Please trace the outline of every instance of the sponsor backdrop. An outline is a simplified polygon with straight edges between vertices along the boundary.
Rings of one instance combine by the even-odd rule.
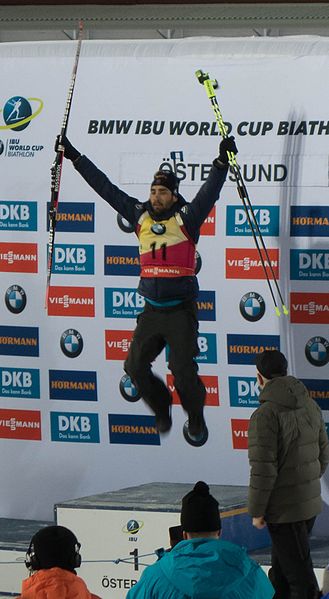
[[[69,139],[130,195],[146,200],[153,173],[160,167],[172,168],[175,157],[183,195],[190,201],[204,180],[217,153],[219,137],[210,104],[194,73],[199,67],[219,80],[218,100],[230,131],[235,136],[242,170],[271,261],[291,314],[277,318],[250,229],[233,181],[229,176],[219,201],[204,223],[199,244],[199,369],[207,389],[206,417],[210,435],[207,444],[199,449],[186,444],[181,432],[185,419],[167,364],[166,351],[156,360],[155,369],[166,380],[173,394],[173,428],[169,435],[160,438],[152,415],[141,401],[134,401],[134,388],[123,378],[124,399],[119,386],[136,319],[145,302],[136,292],[139,270],[137,241],[128,224],[92,191],[68,161],[64,162],[49,304],[45,310],[47,225],[54,140],[60,129],[76,47],[75,43],[1,44],[0,141],[0,268],[1,276],[0,375],[1,517],[51,519],[55,502],[149,482],[194,482],[200,478],[214,484],[244,485],[248,483],[247,441],[249,417],[258,404],[259,391],[255,379],[254,356],[265,348],[280,348],[287,354],[291,372],[303,380],[328,419],[329,322],[328,93],[329,41],[310,39],[195,40],[124,42],[83,42],[68,132]]]

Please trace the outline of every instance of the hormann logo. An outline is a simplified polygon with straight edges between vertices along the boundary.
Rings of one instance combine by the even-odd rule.
[[[329,408],[329,379],[322,380],[318,379],[317,380],[309,379],[301,379],[301,380],[307,388],[309,392],[311,398],[315,400],[321,409],[327,411]]]
[[[266,277],[263,266],[264,262],[269,278],[273,278],[268,261],[262,249],[263,263],[257,249],[245,248],[226,248],[226,279],[265,279]],[[276,278],[279,278],[279,249],[268,249],[267,252],[269,260]]]
[[[105,350],[106,360],[125,360],[127,357],[129,349],[133,335],[133,331],[121,330],[105,330]]]
[[[243,419],[231,419],[232,443],[234,449],[244,449],[244,450],[248,449],[248,434],[249,420]]]
[[[160,445],[160,437],[155,422],[155,416],[150,416],[134,415],[108,414],[109,436],[110,443],[117,444],[150,445]]]
[[[0,370],[0,378],[1,382],[0,393],[2,397],[11,398],[34,399],[40,399],[40,384],[39,369],[28,369],[1,367]]]
[[[329,281],[329,250],[322,249],[314,250],[294,250],[290,250],[290,280],[306,280]]]
[[[244,407],[256,409],[259,405],[259,393],[260,393],[256,377],[229,377],[229,387],[230,403],[231,407]]]
[[[197,298],[198,318],[199,320],[208,321],[216,321],[216,308],[215,295],[215,291],[208,291],[200,290]]]
[[[121,275],[140,276],[140,268],[138,247],[134,246],[104,246],[104,275]]]
[[[291,322],[296,323],[329,324],[329,293],[303,293],[295,292],[290,294],[290,306]]]
[[[40,411],[28,410],[22,410],[0,409],[0,438],[30,440],[41,440],[41,415]]]
[[[13,272],[36,273],[38,272],[38,252],[36,243],[24,243],[4,242],[0,242],[0,272]]]
[[[228,334],[227,337],[227,344],[228,364],[247,364],[254,365],[257,354],[262,352],[265,350],[274,350],[272,349],[280,350],[280,335],[250,335]]]
[[[303,236],[310,237],[314,236],[321,237],[329,237],[329,208],[326,206],[292,206],[291,209],[290,236]]]
[[[54,247],[53,261],[52,268],[52,272],[59,274],[70,274],[87,275],[94,274],[94,245],[62,245],[56,244]]]
[[[48,316],[70,316],[91,317],[95,317],[95,291],[93,287],[70,287],[52,286],[49,288],[48,307]]]
[[[135,289],[123,288],[104,288],[104,295],[105,317],[118,318],[135,318],[143,311],[145,304],[145,300]]]
[[[61,232],[94,232],[95,226],[94,203],[72,202],[61,202],[56,215],[56,231]],[[47,230],[49,230],[49,212],[50,204],[48,201],[47,208]]]
[[[49,370],[49,396],[51,400],[97,401],[97,383],[96,372],[92,371],[81,371]]]
[[[227,206],[226,211],[226,235],[231,236],[251,236],[252,232],[249,221],[250,221],[255,231],[258,224],[258,226],[260,231],[263,236],[279,236],[279,206],[261,206],[253,209],[252,213],[250,209],[247,214],[244,208],[239,206]],[[254,220],[253,215],[254,215],[256,222]]]
[[[200,229],[200,235],[203,236],[214,236],[216,233],[216,206],[214,206],[203,223]]]
[[[0,230],[37,231],[37,202],[7,201],[2,201],[0,204]]]
[[[218,377],[210,375],[202,375],[200,377],[205,387],[206,391],[206,396],[205,405],[210,406],[219,406],[219,390]],[[176,405],[181,404],[180,399],[174,384],[174,377],[170,374],[166,375],[167,386],[172,394],[173,404]]]
[[[4,326],[0,326],[0,355],[17,355],[33,357],[39,357],[39,333],[37,327],[26,327]]]
[[[52,412],[50,413],[51,431],[51,441],[85,443],[100,443],[98,415],[94,413]]]

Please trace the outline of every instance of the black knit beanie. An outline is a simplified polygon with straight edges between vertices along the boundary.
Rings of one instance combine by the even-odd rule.
[[[182,529],[186,532],[213,532],[221,529],[221,523],[219,511],[219,505],[216,499],[210,494],[208,485],[204,481],[199,481],[189,493],[182,498],[181,521]]]
[[[266,379],[270,379],[287,375],[287,368],[288,364],[286,358],[280,351],[276,350],[266,350],[257,355],[256,362],[256,367],[259,373],[265,377]]]
[[[81,559],[79,553],[80,544],[72,531],[65,527],[53,525],[55,526],[48,526],[39,530],[32,538],[30,546],[30,550],[34,553],[34,559],[37,570],[42,569],[48,569],[54,567],[58,567],[73,572],[80,564]]]
[[[171,171],[167,170],[159,170],[154,174],[154,178],[151,184],[151,187],[155,185],[160,185],[168,189],[177,196],[178,193],[179,181],[175,174]]]

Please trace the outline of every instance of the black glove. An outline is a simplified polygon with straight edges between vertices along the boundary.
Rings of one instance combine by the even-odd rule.
[[[221,142],[219,146],[219,154],[218,159],[221,163],[226,165],[228,164],[228,160],[227,151],[232,152],[237,155],[238,151],[236,145],[234,140],[235,140],[234,136],[229,136],[231,137],[224,138]]]
[[[61,144],[64,148],[64,157],[72,161],[74,161],[82,155],[78,152],[78,151],[70,142],[66,136],[64,135],[61,139]],[[56,139],[55,148],[54,147],[56,153],[60,144],[60,135],[58,135]]]

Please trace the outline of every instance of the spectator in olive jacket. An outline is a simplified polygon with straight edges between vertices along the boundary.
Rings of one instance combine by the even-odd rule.
[[[260,406],[252,415],[248,431],[249,460],[251,468],[248,503],[248,510],[253,519],[253,525],[260,529],[267,525],[272,541],[272,566],[268,575],[276,591],[275,599],[316,599],[319,593],[309,549],[309,536],[317,515],[321,512],[322,506],[320,480],[329,462],[329,445],[325,427],[320,408],[310,397],[306,388],[302,382],[292,376],[287,376],[287,360],[281,352],[267,350],[258,355],[256,363],[258,384],[261,390],[259,398]]]

